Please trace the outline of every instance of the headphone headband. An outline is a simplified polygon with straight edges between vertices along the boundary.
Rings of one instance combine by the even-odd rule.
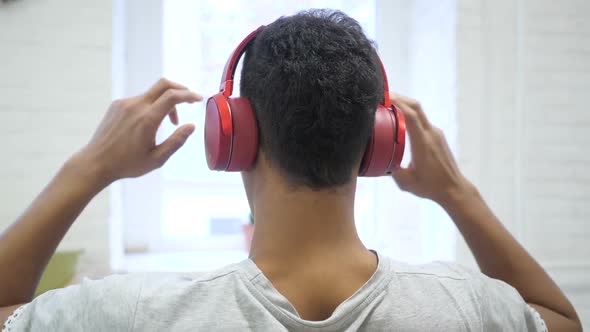
[[[262,25],[259,27],[244,38],[232,53],[226,64],[222,75],[220,87],[220,91],[227,97],[231,96],[233,91],[233,80],[237,66],[239,60],[249,44],[264,27],[265,29],[265,25]]]
[[[383,105],[387,108],[391,108],[392,106],[389,94],[389,89],[387,75],[382,61],[377,52],[375,52],[376,55],[379,62],[380,68],[382,73],[384,89],[384,98]]]
[[[238,62],[245,51],[250,42],[255,38],[258,33],[267,26],[262,25],[253,31],[244,38],[232,53],[225,65],[220,84],[220,92],[226,97],[230,97],[233,92],[233,81]],[[384,96],[383,107],[391,108],[391,103],[389,93],[388,81],[384,65],[377,52],[375,52],[379,63],[383,78],[384,92]]]

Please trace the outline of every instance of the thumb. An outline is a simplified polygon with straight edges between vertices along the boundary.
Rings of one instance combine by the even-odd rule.
[[[410,189],[411,185],[414,181],[414,175],[410,167],[407,168],[400,168],[392,173],[392,176],[399,188],[404,191],[408,191]]]
[[[186,124],[173,131],[175,132],[163,142],[155,148],[152,154],[156,162],[159,166],[163,165],[176,151],[182,147],[190,136],[195,130],[195,124]]]

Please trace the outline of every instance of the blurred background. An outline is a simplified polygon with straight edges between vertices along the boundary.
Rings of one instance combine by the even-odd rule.
[[[463,171],[478,187],[502,221],[551,274],[573,302],[588,329],[590,322],[590,237],[590,113],[584,103],[590,90],[590,0],[505,0],[304,0],[287,2],[266,0],[125,0],[101,1],[79,0],[16,0],[0,2],[0,139],[3,144],[0,167],[0,231],[9,225],[38,193],[67,158],[87,142],[112,99],[140,93],[162,76],[175,80],[206,96],[216,93],[225,60],[245,35],[260,25],[307,8],[338,8],[358,20],[375,43],[387,70],[392,90],[419,99],[431,120],[444,130]],[[59,248],[59,252],[82,252],[73,280],[82,276],[99,277],[112,272],[161,271],[205,271],[246,258],[252,223],[239,174],[218,173],[207,170],[203,148],[203,135],[197,132],[166,166],[141,178],[117,182],[98,196],[83,213]],[[412,263],[445,260],[475,267],[473,258],[448,217],[436,205],[399,192],[390,178],[361,179],[357,190],[356,217],[359,232],[366,245],[394,258]],[[205,105],[179,106],[181,122],[192,122],[202,129]],[[163,140],[174,128],[166,122],[157,135]]]

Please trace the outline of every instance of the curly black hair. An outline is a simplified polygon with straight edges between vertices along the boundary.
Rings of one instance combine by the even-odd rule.
[[[384,97],[382,73],[372,41],[367,38],[358,22],[340,11],[324,9],[314,9],[279,18],[261,31],[247,49],[241,75],[240,94],[249,98],[257,118],[260,137],[260,147],[272,164],[277,166],[290,184],[318,190],[340,186],[348,183],[360,160],[372,131],[376,106]]]

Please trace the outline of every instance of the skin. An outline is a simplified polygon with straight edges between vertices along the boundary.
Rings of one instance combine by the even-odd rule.
[[[191,92],[181,85],[164,80],[160,80],[148,91],[143,95],[113,102],[92,139],[86,146],[67,161],[53,179],[29,207],[0,237],[0,271],[11,271],[0,274],[0,321],[4,321],[14,306],[31,301],[39,279],[49,259],[71,225],[84,208],[96,194],[118,179],[139,176],[163,165],[166,160],[182,146],[194,129],[194,125],[185,125],[178,128],[166,141],[159,145],[155,145],[155,136],[158,127],[166,116],[170,116],[173,123],[178,121],[175,105],[182,102],[194,102],[202,100],[201,96]]]
[[[431,125],[418,102],[403,96],[393,94],[393,101],[404,113],[410,138],[413,159],[409,167],[394,173],[394,178],[400,188],[421,197],[430,199],[438,203],[448,213],[463,236],[476,259],[481,271],[489,277],[501,280],[514,287],[528,304],[534,307],[544,319],[549,331],[582,331],[581,323],[573,306],[555,283],[538,263],[516,240],[504,227],[485,202],[475,187],[461,173],[451,153],[443,133],[440,129]]]
[[[160,79],[146,94],[114,102],[89,144],[69,159],[51,182],[24,213],[0,237],[0,271],[12,271],[0,274],[0,322],[4,320],[19,304],[30,302],[39,279],[51,255],[77,216],[96,194],[118,179],[139,176],[163,165],[173,153],[179,149],[194,130],[194,125],[182,125],[163,144],[155,145],[156,130],[167,115],[174,124],[179,123],[175,104],[200,101],[202,97],[175,83]],[[335,308],[350,296],[370,278],[377,266],[377,257],[363,246],[355,228],[353,208],[357,169],[350,175],[350,182],[342,187],[318,191],[292,187],[260,150],[255,167],[242,175],[250,206],[256,218],[256,228],[251,249],[251,257],[272,283],[294,306],[303,319],[320,320],[329,317]],[[538,310],[551,331],[581,331],[581,325],[572,305],[542,268],[503,227],[474,187],[460,172],[441,131],[431,125],[417,102],[406,97],[393,95],[393,102],[405,114],[413,159],[409,167],[396,172],[393,177],[401,189],[436,202],[447,211],[467,241],[483,273],[506,282],[516,288],[524,299]]]

